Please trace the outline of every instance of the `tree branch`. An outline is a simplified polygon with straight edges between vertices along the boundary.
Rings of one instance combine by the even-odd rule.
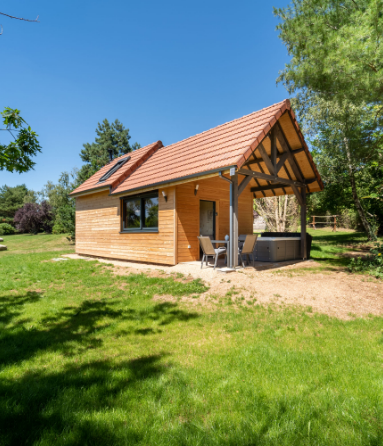
[[[0,12],[0,14],[8,17],[14,19],[30,22],[35,22],[39,23],[38,19],[39,17],[39,16],[34,20],[27,19],[13,16],[7,14],[2,12]]]

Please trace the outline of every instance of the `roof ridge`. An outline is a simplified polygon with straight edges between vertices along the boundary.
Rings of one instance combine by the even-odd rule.
[[[239,120],[241,120],[250,116],[254,114],[256,114],[273,107],[284,104],[285,103],[289,102],[289,99],[285,99],[281,101],[276,103],[269,106],[242,116],[233,120],[224,123],[214,127],[212,127],[204,131],[175,142],[165,146],[163,147],[168,147],[177,144],[183,143],[183,142],[188,140],[204,134],[205,133],[212,131],[210,130],[215,130],[225,126],[229,124],[234,123]]]
[[[155,144],[159,142],[157,141],[152,143],[151,143],[137,149],[131,151],[118,157],[113,159],[112,161],[118,160],[126,156],[130,156],[134,153],[136,153],[140,150],[143,149],[147,148],[146,149],[150,146],[154,145]],[[108,162],[107,166],[109,164]]]
[[[120,176],[113,181],[111,185],[111,189],[115,189],[123,182],[134,172],[156,151],[164,145],[162,143],[159,139],[158,141],[147,146],[146,152],[140,157],[133,162],[128,168],[128,169],[123,171]]]

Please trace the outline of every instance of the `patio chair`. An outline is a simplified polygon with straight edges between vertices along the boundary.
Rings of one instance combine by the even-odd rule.
[[[215,269],[217,265],[218,257],[221,255],[227,255],[226,248],[227,247],[224,247],[214,248],[212,243],[209,237],[207,236],[199,236],[201,237],[197,237],[199,241],[203,254],[201,264],[201,270],[203,266],[203,262],[204,262],[206,258],[206,265],[208,265],[208,257],[214,257],[215,261],[214,265],[214,269]]]
[[[239,234],[238,241],[238,245],[239,249],[242,249],[244,243],[246,238],[246,235],[241,234],[240,236]]]
[[[241,261],[243,267],[245,268],[245,266],[244,261],[242,255],[246,256],[249,265],[250,258],[249,260],[249,255],[252,254],[252,263],[254,267],[254,257],[253,253],[258,236],[259,235],[249,234],[251,235],[246,235],[246,237],[243,245],[239,250],[239,254]]]

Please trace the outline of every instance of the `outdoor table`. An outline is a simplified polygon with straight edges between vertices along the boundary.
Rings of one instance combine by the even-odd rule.
[[[211,240],[212,244],[224,244],[226,245],[227,255],[227,259],[229,259],[230,243],[229,245],[230,241],[228,240]]]

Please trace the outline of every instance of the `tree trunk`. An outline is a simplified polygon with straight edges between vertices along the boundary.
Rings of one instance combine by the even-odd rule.
[[[285,196],[284,197],[284,204],[283,221],[283,232],[285,232],[286,227],[287,211],[288,195],[287,195]]]
[[[276,198],[275,202],[274,200],[275,210],[275,221],[276,231],[279,232],[279,213],[278,198]]]
[[[349,146],[349,142],[347,137],[345,137],[344,140],[347,158],[348,162],[347,164],[349,172],[351,188],[352,188],[352,193],[355,205],[356,208],[366,232],[369,240],[376,240],[376,237],[372,230],[371,226],[368,221],[364,210],[359,199],[357,191],[354,173]]]

